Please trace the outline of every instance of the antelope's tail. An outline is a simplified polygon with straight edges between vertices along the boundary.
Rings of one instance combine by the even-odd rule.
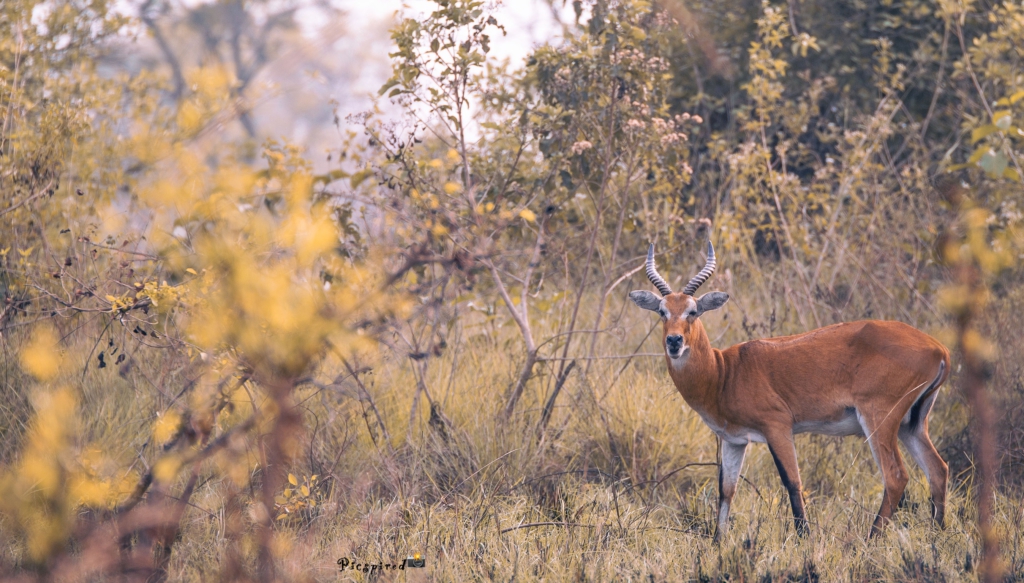
[[[927,388],[920,394],[911,407],[906,425],[913,431],[917,431],[920,425],[927,416],[930,411],[935,399],[936,394],[938,390],[948,377],[949,369],[949,357],[947,353],[939,363],[939,369],[935,378]]]

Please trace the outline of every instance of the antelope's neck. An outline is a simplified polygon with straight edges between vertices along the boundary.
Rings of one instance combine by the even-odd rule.
[[[689,406],[698,412],[706,421],[710,419],[717,420],[720,416],[718,399],[721,389],[724,366],[723,356],[720,351],[712,347],[702,328],[692,343],[689,358],[683,366],[677,368],[670,359],[666,358],[671,377],[677,389]]]

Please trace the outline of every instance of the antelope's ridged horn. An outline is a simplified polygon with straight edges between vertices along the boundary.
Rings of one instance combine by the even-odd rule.
[[[653,285],[658,289],[662,296],[666,296],[672,293],[671,288],[660,275],[655,267],[654,250],[654,245],[651,244],[648,251],[646,263],[646,274]]]
[[[713,245],[708,240],[708,248],[706,264],[704,268],[695,276],[691,279],[683,291],[684,294],[692,296],[702,284],[706,282],[708,278],[712,275],[716,267],[716,262]]]

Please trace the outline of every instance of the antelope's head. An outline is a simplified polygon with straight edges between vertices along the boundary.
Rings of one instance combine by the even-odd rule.
[[[666,354],[674,367],[679,368],[686,364],[692,347],[699,337],[705,333],[698,318],[705,312],[719,308],[728,301],[729,295],[723,292],[710,292],[696,299],[693,295],[697,290],[714,272],[716,263],[713,247],[709,240],[706,266],[691,279],[682,292],[673,293],[670,287],[657,271],[654,258],[654,244],[649,247],[646,265],[646,273],[648,277],[661,294],[662,298],[649,291],[632,291],[629,295],[630,299],[641,308],[656,312],[661,316],[664,324],[663,342]]]

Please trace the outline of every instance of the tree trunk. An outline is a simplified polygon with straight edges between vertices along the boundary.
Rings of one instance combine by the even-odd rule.
[[[518,401],[522,394],[529,379],[532,374],[533,368],[537,361],[537,353],[535,349],[533,350],[527,350],[526,359],[517,378],[516,384],[511,392],[503,413],[504,416],[507,420],[511,416]]]
[[[985,386],[987,378],[986,364],[970,341],[965,343],[966,336],[971,333],[971,314],[965,314],[958,319],[958,343],[961,347],[964,369],[963,390],[973,411],[977,489],[978,530],[981,538],[982,555],[979,567],[979,580],[985,583],[994,583],[1002,579],[1002,568],[1000,564],[998,537],[992,526],[992,520],[996,478],[996,440],[993,430],[997,420]]]

